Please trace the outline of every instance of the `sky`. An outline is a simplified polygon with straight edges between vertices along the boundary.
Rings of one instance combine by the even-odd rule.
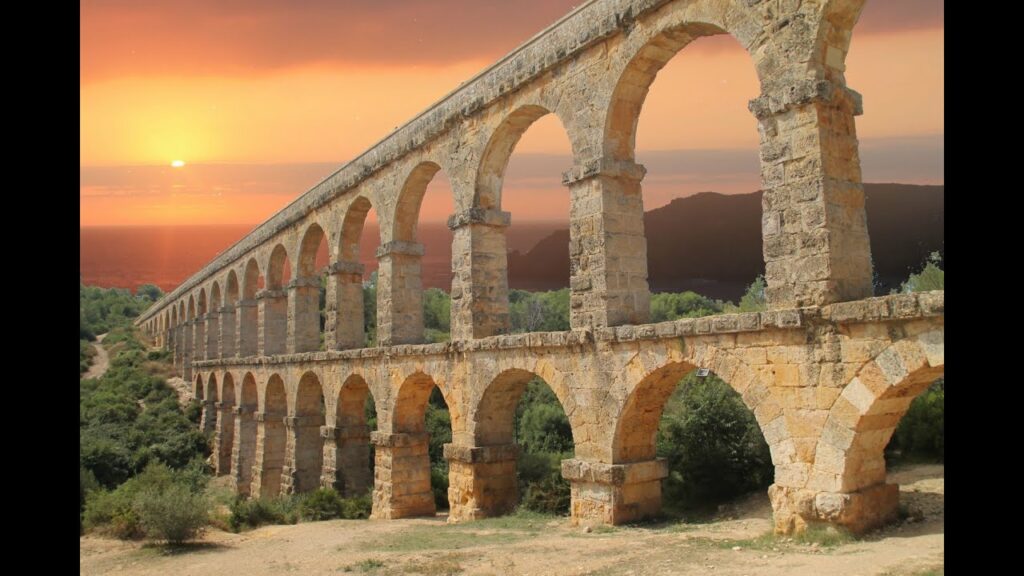
[[[120,226],[202,224],[257,224],[431,104],[572,9],[581,0],[388,0],[304,0],[301,4],[281,0],[81,0],[80,119],[80,226]],[[758,82],[748,55],[730,36],[702,38],[684,49],[657,75],[637,127],[637,159],[649,169],[643,184],[645,209],[657,208],[674,198],[709,190],[725,193],[751,192],[760,188],[756,123],[746,103],[758,94]],[[944,19],[942,0],[869,0],[853,36],[846,72],[848,85],[863,95],[865,113],[856,120],[865,182],[943,183]],[[567,219],[568,191],[560,185],[561,173],[570,168],[569,144],[557,119],[549,114],[529,129],[517,147],[506,174],[503,208],[512,212],[514,221]],[[441,221],[452,212],[450,193],[443,172],[431,183],[421,215],[422,221]]]

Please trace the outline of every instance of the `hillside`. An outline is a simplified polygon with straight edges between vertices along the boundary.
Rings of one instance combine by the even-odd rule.
[[[737,299],[751,280],[764,271],[761,232],[761,196],[759,192],[731,195],[707,192],[673,200],[669,205],[645,213],[645,228],[648,245],[649,282],[653,291],[672,291],[693,290],[714,298]],[[898,184],[865,184],[867,218],[874,262],[879,284],[878,293],[886,293],[905,279],[910,271],[919,267],[929,252],[942,249],[944,240],[944,186],[925,186]],[[553,232],[525,254],[514,250],[509,256],[510,283],[513,288],[550,289],[568,285],[568,229]]]

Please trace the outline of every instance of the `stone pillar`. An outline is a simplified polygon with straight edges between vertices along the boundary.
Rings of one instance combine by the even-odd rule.
[[[253,476],[253,466],[255,459],[257,436],[257,423],[254,417],[255,407],[247,406],[237,406],[232,410],[235,420],[235,440],[232,445],[231,464],[231,473],[237,493],[246,495],[250,494],[250,487]]]
[[[237,346],[236,338],[237,330],[237,323],[235,311],[235,307],[231,305],[226,305],[220,309],[220,327],[218,347],[221,358],[231,358],[236,356]]]
[[[507,254],[505,230],[510,225],[511,215],[507,212],[474,208],[464,212],[452,215],[448,220],[448,226],[454,233],[452,248],[453,282],[451,296],[451,340],[479,338],[509,333],[511,326],[509,312]]]
[[[766,266],[766,297],[771,308],[813,306],[872,297],[872,267],[854,117],[862,113],[860,94],[827,81],[811,79],[797,83],[751,101],[750,108],[759,121],[761,165],[763,187],[762,214],[763,247]]]
[[[182,377],[191,387],[194,383],[192,380],[192,356],[193,348],[192,344],[193,332],[193,323],[195,322],[190,320],[185,322],[182,328],[183,338],[181,359],[182,365],[181,369]]]
[[[267,289],[259,292],[257,296],[259,315],[259,324],[261,328],[259,332],[259,348],[258,352],[260,356],[268,356],[280,354],[284,354],[286,350],[287,320],[288,298],[285,290],[271,290]]]
[[[206,360],[206,345],[205,327],[206,325],[205,314],[198,315],[193,321],[193,353],[192,357],[193,361]]]
[[[518,445],[513,444],[493,446],[475,447],[444,444],[444,457],[449,462],[450,478],[448,493],[450,508],[449,522],[473,520],[503,515],[514,510],[519,501],[517,470]]]
[[[424,252],[422,244],[400,241],[393,241],[379,247],[376,253],[379,261],[378,276],[377,339],[379,346],[422,343],[424,338],[423,299],[420,261]]]
[[[772,505],[776,534],[790,534],[800,532],[815,526],[839,526],[857,535],[895,520],[898,516],[899,500],[899,485],[882,483],[850,492],[819,491],[815,489],[789,487],[775,484],[769,487],[769,495]]]
[[[329,266],[325,311],[326,315],[325,328],[326,349],[331,350],[340,350],[361,348],[365,347],[365,319],[362,280],[365,267],[357,262],[340,261]]]
[[[321,426],[321,436],[324,440],[323,447],[323,473],[320,481],[321,487],[333,487],[346,498],[362,496],[373,488],[373,476],[370,469],[370,431],[367,425],[352,425],[340,427]]]
[[[259,321],[260,317],[258,300],[240,300],[237,304],[238,310],[236,316],[238,340],[237,357],[250,357],[259,355]]]
[[[206,316],[206,334],[205,359],[216,359],[220,358],[219,346],[221,329],[220,318],[219,313],[215,310],[211,310]]]
[[[283,415],[269,415],[264,412],[256,412],[255,417],[257,424],[256,450],[252,471],[252,481],[249,495],[263,498],[278,496],[281,492],[281,481],[284,462],[286,435],[280,433],[285,424]]]
[[[644,231],[641,181],[646,171],[644,167],[629,161],[617,161],[607,158],[597,158],[564,174],[563,183],[569,187],[571,195],[570,230],[570,324],[573,329],[645,324],[649,319],[650,296],[647,278],[647,255]]]
[[[287,353],[293,353],[315,351],[320,350],[319,299],[319,290],[320,282],[318,277],[307,277],[305,278],[296,278],[288,284]]]
[[[666,459],[659,458],[654,460],[625,464],[605,464],[572,459],[562,461],[562,476],[571,482],[571,516],[573,524],[598,524],[617,525],[635,521],[658,514],[661,510],[661,480],[669,475]]]
[[[203,433],[210,433],[216,431],[217,415],[217,409],[214,401],[208,398],[204,398],[202,401],[200,428]]]
[[[215,475],[219,476],[228,474],[231,469],[232,454],[237,436],[235,432],[235,416],[233,412],[234,405],[216,402],[216,427],[214,447],[214,461]]]
[[[286,429],[286,441],[284,465],[282,469],[281,488],[282,494],[302,493],[314,490],[320,486],[322,471],[323,445],[320,431],[322,418],[311,416],[290,416],[283,419]]]
[[[418,516],[433,516],[436,509],[430,482],[430,464],[428,450],[429,435],[425,433],[408,434],[400,433],[372,432],[370,436],[375,447],[375,460],[373,506],[372,519],[393,519]]]

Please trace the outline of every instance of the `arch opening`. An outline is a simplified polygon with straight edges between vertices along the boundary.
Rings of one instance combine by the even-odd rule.
[[[288,320],[288,286],[291,279],[291,265],[286,248],[281,244],[277,244],[271,252],[268,263],[267,282],[267,289],[263,291],[260,300],[260,310],[263,323],[260,356],[266,356],[284,354],[287,350]]]
[[[299,245],[298,268],[296,285],[293,289],[293,322],[289,329],[289,352],[304,352],[326,349],[324,332],[326,321],[325,313],[327,280],[326,266],[329,259],[326,234],[319,224],[313,223],[307,229]]]
[[[282,478],[286,455],[287,433],[284,420],[288,415],[288,407],[284,383],[280,376],[273,374],[267,384],[264,408],[259,424],[262,434],[262,446],[257,446],[258,451],[262,447],[262,454],[257,454],[259,470],[259,497],[273,497],[282,493]]]
[[[775,470],[771,451],[754,413],[739,393],[713,371],[702,376],[695,367],[684,362],[674,362],[652,372],[630,394],[617,423],[613,444],[613,463],[635,465],[660,461],[662,473],[631,488],[638,518],[667,514],[671,516],[704,516],[714,512],[718,505],[745,494],[767,489],[774,479]]]
[[[256,462],[258,427],[255,415],[259,408],[258,403],[258,389],[254,375],[247,372],[243,377],[241,391],[238,400],[238,410],[235,417],[237,441],[233,445],[231,470],[238,494],[247,495],[251,494],[251,485]]]
[[[221,407],[217,412],[217,436],[215,444],[217,448],[217,457],[214,464],[216,475],[220,476],[229,474],[231,470],[231,463],[232,455],[235,450],[235,415],[233,410],[236,404],[234,381],[231,373],[225,373],[223,378],[221,398]]]
[[[762,234],[762,183],[759,150],[761,145],[757,121],[748,109],[748,102],[761,94],[757,69],[749,54],[736,38],[714,24],[690,23],[661,32],[640,49],[625,68],[614,91],[606,125],[605,155],[624,162],[640,161],[646,169],[637,213],[646,239],[647,280],[651,294],[648,305],[651,322],[733,311],[732,302],[740,302],[738,312],[764,309],[764,281],[765,265]]]
[[[333,303],[327,305],[327,324],[334,323],[334,349],[350,349],[377,346],[377,306],[378,278],[376,253],[380,242],[380,233],[377,212],[366,196],[358,196],[350,205],[345,213],[337,251],[339,255],[333,280],[336,284]]]
[[[319,487],[323,468],[323,440],[321,436],[321,428],[326,422],[325,416],[326,412],[324,394],[319,378],[313,372],[306,372],[300,380],[297,392],[294,415],[290,421],[291,434],[290,441],[292,469],[291,479],[293,493],[301,493],[311,491]]]
[[[561,461],[574,458],[575,444],[572,427],[559,397],[543,378],[527,370],[513,369],[500,373],[485,390],[477,411],[475,441],[487,454],[484,465],[453,461],[460,472],[473,478],[475,494],[454,493],[453,499],[482,510],[484,515],[491,516],[507,513],[519,506],[541,513],[566,515],[570,512],[571,486],[561,473]]]
[[[569,330],[570,238],[559,230],[570,227],[570,194],[562,183],[562,174],[573,167],[575,155],[573,145],[558,115],[541,106],[527,105],[512,112],[491,136],[480,163],[474,193],[474,208],[486,210],[485,225],[465,226],[456,232],[457,243],[460,234],[473,237],[461,241],[472,246],[473,261],[467,277],[456,279],[455,283],[470,287],[470,298],[459,304],[470,307],[470,313],[461,316],[472,318],[472,326],[458,329],[461,333],[479,337],[516,332]]]
[[[369,435],[378,428],[375,400],[368,385],[361,375],[353,374],[346,379],[340,388],[335,411],[333,444],[330,437],[325,444],[325,473],[323,484],[334,488],[346,498],[363,497],[373,489],[375,452]]]
[[[392,507],[408,511],[403,515],[433,515],[437,509],[449,510],[448,488],[449,484],[449,464],[444,458],[444,445],[452,440],[452,417],[443,393],[432,377],[422,372],[417,372],[406,378],[399,390],[394,409],[392,426],[396,435],[402,438],[402,446],[393,446],[389,472],[391,478],[408,479],[400,482],[405,496],[398,498],[399,502],[392,502]],[[376,469],[388,465],[381,457],[382,451],[377,448]]]

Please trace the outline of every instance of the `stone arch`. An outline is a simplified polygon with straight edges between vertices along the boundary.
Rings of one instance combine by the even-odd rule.
[[[431,376],[420,369],[404,379],[396,394],[390,420],[391,434],[378,435],[376,453],[374,517],[395,518],[435,514],[436,506],[431,486],[431,466],[429,450],[430,437],[425,427],[425,415],[430,396],[435,386],[439,389],[450,409],[453,433],[457,426],[458,413],[450,398]]]
[[[811,54],[824,70],[826,79],[845,86],[845,61],[848,54],[852,37],[852,32],[863,10],[866,0],[829,0],[826,4],[818,30],[818,35]]]
[[[772,452],[772,459],[777,468],[792,463],[792,442],[780,404],[773,396],[769,387],[748,364],[729,351],[706,346],[698,346],[688,350],[687,358],[674,359],[652,370],[646,371],[627,394],[615,422],[611,456],[613,464],[625,464],[653,459],[658,425],[666,402],[681,379],[699,366],[708,368],[740,395],[746,407],[753,413]]]
[[[233,269],[228,272],[225,284],[225,297],[224,304],[227,306],[232,306],[236,304],[239,299],[240,291],[237,272]]]
[[[421,205],[428,186],[434,177],[442,169],[437,163],[430,161],[424,161],[415,166],[410,172],[403,185],[398,197],[393,221],[392,240],[404,242],[417,242],[417,229]]]
[[[195,399],[202,401],[205,396],[205,390],[203,385],[202,376],[201,374],[196,374],[192,392]]]
[[[386,235],[382,225],[382,239],[389,235],[391,240],[378,251],[379,282],[378,287],[378,339],[384,345],[424,342],[423,286],[421,262],[424,251],[423,245],[417,243],[417,232],[421,206],[428,186],[441,169],[437,162],[425,161],[416,165],[406,178],[399,193],[389,231]]]
[[[799,530],[812,522],[825,521],[843,524],[855,532],[862,532],[893,519],[898,509],[898,484],[886,484],[884,450],[901,418],[905,415],[912,401],[944,373],[944,329],[940,328],[911,337],[898,340],[886,347],[862,367],[845,387],[830,409],[815,449],[813,467],[806,487],[818,493],[811,502],[801,505],[807,491],[791,490],[783,495],[791,506],[786,517],[776,519],[776,531]]]
[[[205,399],[209,402],[216,402],[219,400],[218,395],[218,386],[216,373],[212,372],[209,375],[205,391]]]
[[[289,327],[288,352],[303,352],[319,350],[321,341],[321,321],[319,305],[320,297],[320,283],[323,271],[316,268],[317,255],[321,244],[326,242],[326,235],[319,223],[313,222],[307,228],[302,237],[298,250],[298,259],[292,296],[294,301],[291,305],[294,311],[292,323]],[[328,250],[328,261],[330,261],[330,255]]]
[[[262,346],[260,353],[263,357],[285,353],[287,348],[288,320],[288,301],[287,286],[291,269],[291,264],[285,245],[278,243],[272,250],[268,259],[266,281],[267,289],[263,291],[261,301],[263,325],[262,330]]]
[[[373,455],[370,440],[371,431],[367,421],[366,406],[368,402],[372,402],[376,408],[376,399],[362,375],[358,374],[351,374],[340,387],[336,401],[333,425],[333,435],[328,435],[324,445],[324,473],[321,483],[325,486],[332,486],[347,497],[363,496],[373,485],[373,476],[371,465]]]
[[[339,238],[338,257],[339,261],[346,262],[358,263],[360,254],[360,242],[367,215],[374,206],[366,196],[359,196],[352,201],[345,213]]]
[[[210,286],[210,293],[207,319],[205,323],[206,327],[206,341],[205,346],[207,359],[215,359],[221,357],[220,345],[221,333],[222,329],[221,322],[221,315],[222,299],[220,283],[215,279]]]
[[[452,424],[454,430],[456,417],[456,410],[449,392],[436,383],[434,378],[422,371],[418,370],[405,378],[400,386],[396,396],[392,414],[392,428],[395,433],[418,434],[425,432],[425,413],[430,396],[435,386],[439,389],[452,414]]]
[[[330,348],[338,349],[364,348],[366,341],[366,332],[363,312],[364,306],[362,281],[365,268],[360,261],[360,243],[367,216],[373,206],[367,196],[358,196],[348,206],[344,215],[336,249],[337,261],[332,264],[333,281],[335,285],[333,301],[329,290],[328,295],[326,325],[334,327],[334,333],[326,336]]]
[[[286,247],[280,243],[274,246],[268,259],[266,280],[268,290],[279,290],[285,288],[292,271],[291,262]]]
[[[298,267],[296,277],[301,278],[318,276],[322,272],[316,269],[316,260],[317,252],[321,243],[326,237],[324,230],[317,222],[313,222],[306,228],[299,246]],[[330,260],[330,253],[327,258]]]
[[[543,380],[556,396],[567,415],[572,411],[566,408],[574,405],[561,381],[549,382],[539,374],[523,368],[510,368],[502,371],[492,379],[483,392],[474,414],[475,425],[474,434],[474,443],[479,446],[494,446],[514,443],[514,419],[516,407],[529,382],[535,377]],[[581,422],[574,422],[569,418],[574,444],[578,435],[577,426],[583,426]]]
[[[284,472],[286,451],[287,435],[284,420],[288,414],[288,405],[286,391],[283,379],[276,373],[270,376],[266,385],[258,437],[257,455],[256,460],[258,469],[254,469],[254,482],[258,482],[258,491],[254,485],[253,490],[261,497],[272,497],[282,493],[282,476]]]
[[[220,311],[220,327],[219,352],[221,357],[228,358],[236,356],[238,352],[238,320],[240,316],[238,312],[238,307],[240,292],[237,273],[232,269],[228,273],[224,281],[224,289],[223,306]]]
[[[611,94],[604,127],[603,151],[606,158],[631,162],[635,159],[636,129],[647,94],[659,71],[693,41],[706,36],[730,34],[744,47],[761,81],[767,74],[759,58],[751,55],[749,47],[754,40],[750,33],[761,28],[735,8],[717,10],[704,2],[696,2],[693,7],[683,7],[680,1],[663,8],[666,16],[652,18],[641,33],[637,34],[623,50],[631,55],[620,73]]]
[[[289,456],[286,460],[291,463],[291,491],[298,493],[314,490],[320,485],[320,479],[323,466],[323,443],[320,433],[321,427],[325,425],[325,402],[323,390],[320,380],[314,372],[308,371],[301,376],[297,389],[293,415],[290,419]]]
[[[230,372],[225,372],[222,380],[220,398],[220,405],[217,412],[216,438],[215,442],[216,450],[215,467],[217,475],[227,475],[231,469],[231,462],[235,441],[235,416],[234,411],[236,400],[234,378]]]
[[[661,418],[666,404],[683,377],[700,367],[708,368],[740,395],[745,406],[754,416],[770,450],[776,483],[780,477],[789,477],[794,466],[802,466],[793,463],[794,448],[781,407],[771,394],[770,389],[752,368],[731,352],[705,345],[688,347],[685,357],[677,357],[653,369],[646,370],[626,394],[614,424],[611,448],[611,464],[625,468],[626,481],[613,492],[617,495],[611,514],[614,523],[627,522],[660,514],[662,505],[661,482],[669,473],[666,461],[656,458],[656,439]],[[806,474],[805,463],[801,470]]]
[[[506,116],[491,136],[481,158],[476,178],[473,207],[488,210],[500,210],[504,174],[513,151],[522,136],[532,124],[553,111],[536,104],[529,104],[520,107]],[[573,147],[573,156],[576,157],[575,140],[569,135],[569,140]],[[559,116],[559,120],[564,130],[566,124]]]
[[[258,423],[254,417],[259,407],[259,399],[258,388],[254,375],[250,372],[246,372],[243,377],[235,419],[237,440],[233,446],[232,454],[231,473],[234,479],[236,488],[240,494],[249,494],[254,472],[253,468],[256,461]]]
[[[242,276],[242,286],[241,299],[237,302],[238,346],[238,356],[243,357],[249,357],[258,355],[259,316],[257,301],[257,295],[264,281],[256,258],[248,258]]]

